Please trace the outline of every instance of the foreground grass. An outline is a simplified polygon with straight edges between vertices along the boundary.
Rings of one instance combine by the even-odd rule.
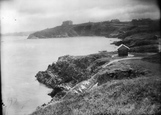
[[[40,108],[31,114],[32,115],[159,115],[160,112],[161,114],[161,79],[160,77],[161,73],[160,71],[161,67],[158,60],[160,59],[160,54],[157,54],[148,56],[144,54],[142,54],[144,58],[141,60],[126,60],[119,62],[114,63],[113,65],[109,65],[109,67],[106,67],[105,70],[112,70],[112,68],[119,68],[119,70],[124,67],[129,65],[129,67],[133,68],[134,71],[135,69],[135,73],[142,72],[145,74],[137,74],[136,73],[134,77],[127,77],[125,73],[124,75],[122,72],[121,78],[114,77],[114,78],[109,79],[110,75],[102,74],[100,74],[105,76],[103,77],[99,77],[105,82],[101,82],[97,78],[97,82],[99,86],[97,86],[93,88],[92,89],[80,94],[72,94],[65,96],[68,98],[65,98],[59,101],[54,102],[51,104],[44,107]],[[108,61],[106,58],[102,58],[98,60],[97,59],[97,63],[93,63],[98,66],[100,63],[100,66],[104,65]],[[151,62],[155,62],[156,63],[151,63]],[[116,73],[117,75],[117,70]]]
[[[116,80],[111,81],[99,86],[95,88],[90,91],[80,95],[74,95],[69,99],[64,100],[60,102],[50,105],[44,108],[40,109],[33,113],[31,114],[34,115],[130,115],[140,115],[145,114],[143,115],[159,114],[161,111],[161,78],[153,76],[154,77],[141,77],[132,79]]]

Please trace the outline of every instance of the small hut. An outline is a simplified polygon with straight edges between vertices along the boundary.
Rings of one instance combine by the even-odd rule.
[[[123,44],[122,44],[117,48],[118,54],[118,56],[128,56],[128,51],[131,49],[129,47]]]

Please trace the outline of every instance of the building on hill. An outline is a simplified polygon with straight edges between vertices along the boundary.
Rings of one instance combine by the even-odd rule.
[[[122,44],[117,48],[118,54],[118,56],[128,56],[128,53],[130,49],[129,47],[123,44]]]
[[[62,24],[62,26],[66,26],[73,25],[73,22],[70,20],[66,21],[65,20]]]
[[[115,22],[120,22],[120,20],[118,19],[112,19],[111,22],[117,23]]]

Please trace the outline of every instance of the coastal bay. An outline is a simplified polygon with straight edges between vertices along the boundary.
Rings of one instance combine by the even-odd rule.
[[[1,45],[2,51],[1,63],[2,65],[2,92],[3,102],[6,106],[7,115],[17,115],[28,114],[35,110],[39,106],[50,101],[51,97],[47,95],[52,90],[47,88],[43,85],[38,83],[35,77],[36,73],[41,70],[45,70],[50,62],[56,62],[59,57],[65,55],[85,55],[93,53],[104,50],[111,51],[116,50],[116,46],[109,44],[119,39],[114,38],[108,39],[104,37],[76,37],[65,39],[67,38],[45,39],[27,39],[27,36],[5,36],[1,39],[2,41]]]

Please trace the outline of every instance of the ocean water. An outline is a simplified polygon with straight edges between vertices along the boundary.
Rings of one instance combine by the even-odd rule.
[[[36,108],[38,106],[48,102],[52,99],[47,95],[51,90],[40,84],[36,80],[35,76],[38,71],[43,71],[47,69],[47,66],[53,62],[56,62],[59,56],[68,55],[85,55],[93,53],[98,53],[96,52],[104,50],[111,51],[116,51],[116,46],[109,44],[115,41],[119,40],[115,38],[95,37],[79,37],[65,38],[43,39],[27,39],[27,36],[2,36],[1,43],[1,71],[2,79],[1,77],[2,95],[3,102],[5,106],[4,112],[8,115],[26,115],[32,113]]]

